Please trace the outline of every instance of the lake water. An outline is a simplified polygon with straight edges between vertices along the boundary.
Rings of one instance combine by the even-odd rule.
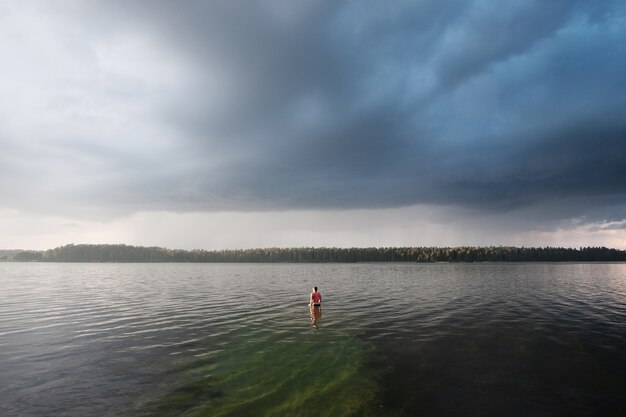
[[[626,264],[86,264],[0,263],[0,415],[5,416],[412,416],[626,416]],[[322,314],[311,316],[307,305],[310,286],[318,285],[325,299]]]

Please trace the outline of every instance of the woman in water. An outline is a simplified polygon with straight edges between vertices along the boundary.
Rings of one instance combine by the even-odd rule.
[[[319,329],[318,322],[321,317],[321,306],[322,298],[320,293],[318,292],[317,287],[313,287],[310,296],[310,304],[309,302],[311,323],[314,328]]]
[[[318,291],[317,287],[313,287],[312,290],[310,297],[310,304],[308,304],[312,307],[321,307],[322,297],[320,293]]]

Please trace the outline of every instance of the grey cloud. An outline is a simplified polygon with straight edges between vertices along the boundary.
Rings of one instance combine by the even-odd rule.
[[[542,40],[550,37],[565,24],[575,10],[578,2],[566,0],[547,2],[537,1],[525,2],[509,1],[501,2],[496,6],[478,2],[469,11],[468,16],[456,25],[451,25],[442,36],[439,50],[434,59],[434,64],[441,83],[445,88],[452,88],[473,75],[481,72],[493,64],[513,56],[525,53]]]
[[[402,1],[383,6],[375,1],[266,1],[107,2],[77,3],[55,11],[56,18],[81,26],[86,44],[142,34],[183,66],[180,90],[168,95],[148,96],[150,110],[135,122],[141,125],[164,125],[172,145],[141,152],[132,147],[110,148],[105,135],[89,145],[58,141],[54,146],[72,150],[68,165],[86,169],[85,184],[67,188],[64,198],[69,207],[106,207],[115,212],[156,209],[179,210],[257,210],[374,208],[424,204],[438,204],[504,212],[527,207],[551,207],[544,217],[608,216],[626,200],[626,113],[626,97],[621,86],[626,85],[625,6],[615,0],[595,4],[579,1],[526,2]],[[18,195],[18,187],[37,188],[33,180],[25,176],[3,186],[3,195]],[[130,145],[139,137],[149,144],[144,130],[136,128],[123,138]],[[124,94],[113,92],[116,101],[133,94],[133,86],[125,84]],[[0,205],[19,206],[21,201],[4,197]],[[41,158],[41,175],[46,175],[49,161]],[[559,209],[557,199],[576,202]],[[154,68],[139,68],[149,74]]]
[[[600,228],[602,230],[622,230],[626,229],[626,222],[617,222],[619,223],[609,224],[605,225]]]

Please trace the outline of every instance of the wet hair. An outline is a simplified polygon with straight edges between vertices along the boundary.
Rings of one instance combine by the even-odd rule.
[[[314,290],[316,293],[318,289],[315,285]]]

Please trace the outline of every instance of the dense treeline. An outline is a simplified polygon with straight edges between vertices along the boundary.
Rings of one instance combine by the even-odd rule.
[[[535,248],[495,246],[491,247],[392,247],[370,248],[273,248],[207,251],[203,250],[177,250],[155,247],[142,247],[123,245],[68,245],[44,251],[0,251],[0,260],[21,262],[30,261],[53,262],[270,262],[444,262],[523,262],[626,261],[626,251],[601,247],[588,247],[579,249],[551,247]]]
[[[3,262],[15,260],[17,261],[19,259],[15,259],[18,253],[22,256],[24,256],[20,254],[29,252],[30,251],[10,250],[0,250],[0,262]],[[29,257],[31,256],[26,256]]]

